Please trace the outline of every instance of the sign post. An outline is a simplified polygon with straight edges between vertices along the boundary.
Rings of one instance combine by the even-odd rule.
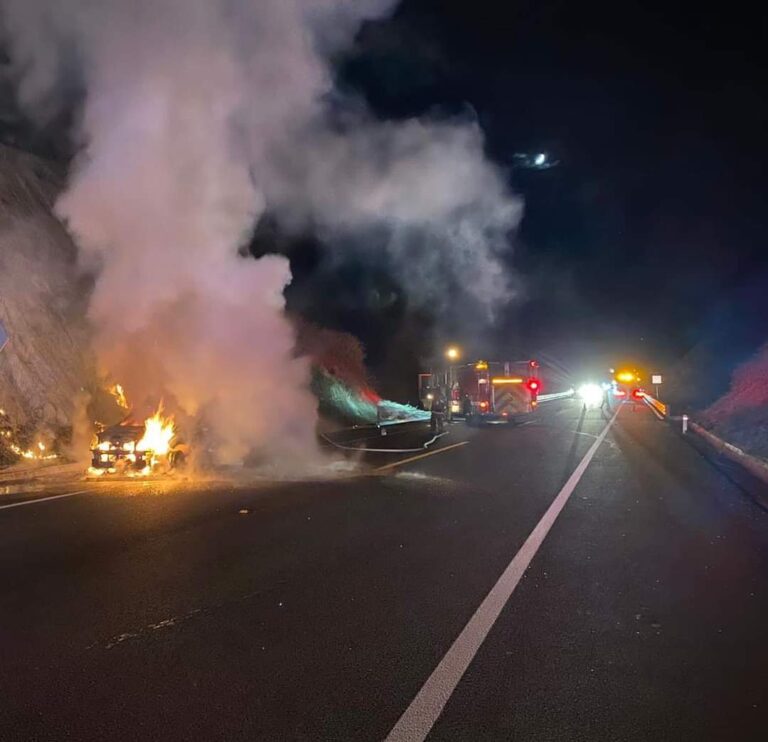
[[[659,386],[663,383],[663,378],[661,374],[652,374],[652,378],[651,381],[655,388],[655,395],[657,400],[660,399],[659,394]]]

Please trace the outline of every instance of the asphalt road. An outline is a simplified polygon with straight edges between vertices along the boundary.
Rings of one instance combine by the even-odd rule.
[[[768,516],[737,476],[717,468],[650,411],[625,405],[614,420],[566,400],[543,407],[534,421],[512,428],[469,429],[460,424],[423,453],[366,454],[364,476],[342,472],[314,482],[197,485],[148,483],[49,486],[37,492],[23,486],[0,493],[0,740],[344,740],[467,740],[763,740],[768,732]],[[364,431],[354,444],[374,447]]]

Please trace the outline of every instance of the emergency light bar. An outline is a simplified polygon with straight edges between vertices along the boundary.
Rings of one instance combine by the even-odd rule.
[[[493,378],[492,381],[493,384],[520,384],[524,383],[524,379],[517,377],[501,377],[497,378]]]

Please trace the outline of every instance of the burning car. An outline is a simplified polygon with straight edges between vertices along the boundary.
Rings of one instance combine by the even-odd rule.
[[[128,468],[141,470],[148,466],[152,452],[148,450],[136,450],[144,435],[144,425],[118,425],[107,428],[98,434],[98,439],[92,451],[92,468],[105,470],[123,468]]]
[[[185,458],[186,446],[177,439],[176,428],[172,418],[164,418],[160,408],[153,416],[147,419],[143,425],[139,424],[124,423],[106,428],[98,434],[92,453],[91,473],[97,475],[116,472],[137,473],[145,475],[152,473],[156,468],[167,469],[173,468],[181,464]]]

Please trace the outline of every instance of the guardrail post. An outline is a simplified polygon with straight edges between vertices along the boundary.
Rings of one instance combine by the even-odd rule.
[[[384,422],[383,407],[381,404],[377,404],[376,410],[377,420],[376,424],[379,427],[381,436],[386,436],[387,434],[385,429],[382,425],[383,420]]]
[[[684,414],[682,417],[682,433],[684,434],[688,432],[688,420],[689,420],[688,416]]]

